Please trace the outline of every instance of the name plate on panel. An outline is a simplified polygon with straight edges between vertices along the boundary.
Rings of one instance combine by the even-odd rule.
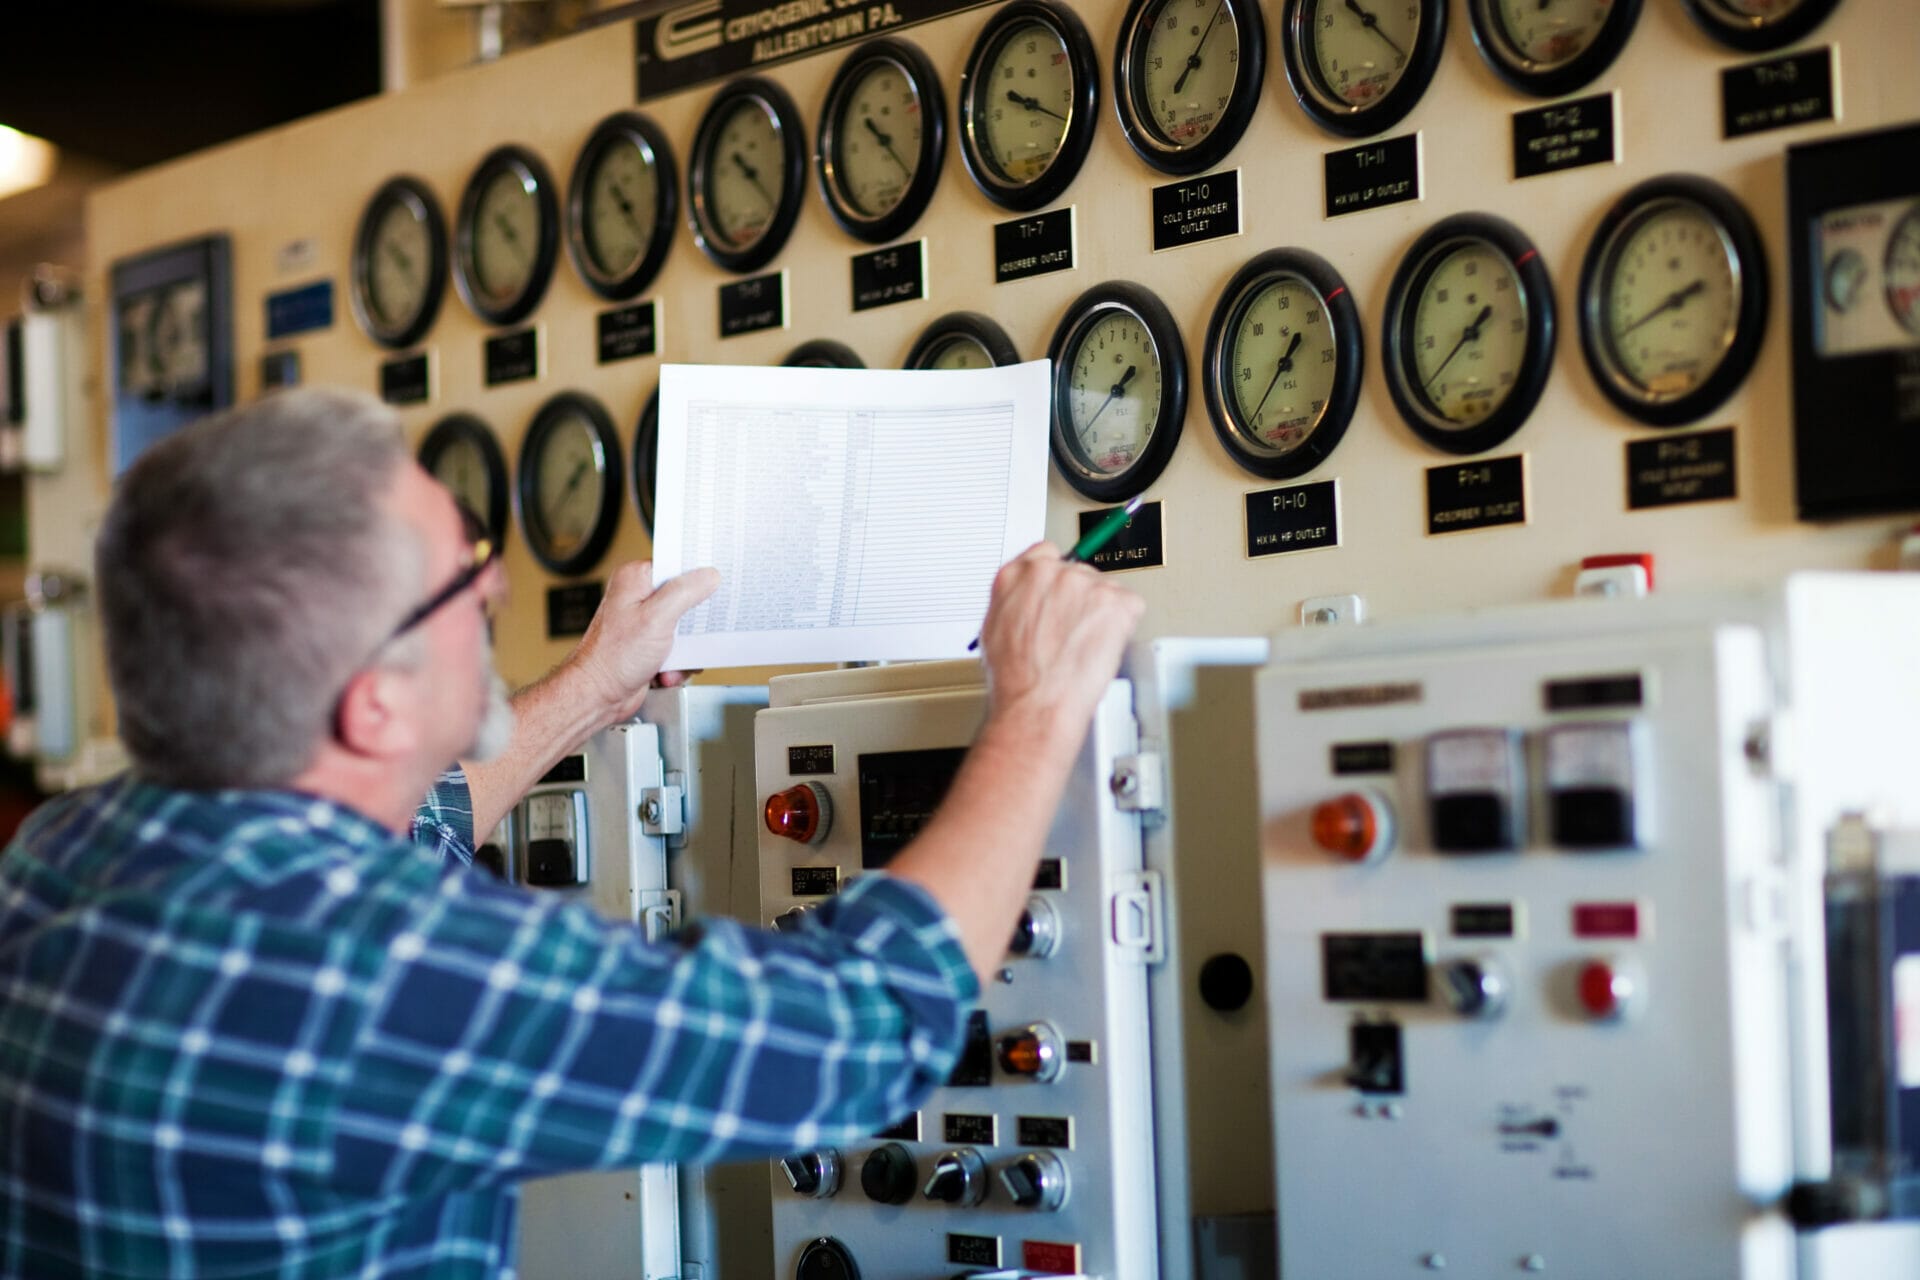
[[[1725,68],[1720,74],[1724,137],[1729,138],[1836,118],[1834,56],[1830,45],[1763,61]]]
[[[1632,441],[1626,445],[1628,509],[1637,510],[1733,498],[1737,496],[1735,429],[1730,427]]]
[[[999,1237],[949,1233],[947,1237],[947,1260],[949,1264],[998,1268],[1001,1264],[1001,1241]]]
[[[1335,546],[1339,545],[1337,481],[1330,480],[1245,494],[1246,555],[1252,558]]]
[[[260,362],[262,391],[298,386],[301,380],[301,365],[299,353],[296,349],[264,354]]]
[[[1414,133],[1328,153],[1324,157],[1325,185],[1325,215],[1330,218],[1421,198],[1420,134]]]
[[[596,319],[599,364],[606,364],[621,360],[654,354],[657,350],[656,307],[653,301],[601,312]]]
[[[1107,572],[1154,567],[1164,564],[1162,504],[1156,501],[1142,504],[1117,534],[1087,561],[1096,570]],[[1078,513],[1079,537],[1084,538],[1114,508],[1104,508]]]
[[[853,310],[860,311],[925,297],[926,257],[927,243],[924,238],[913,242],[854,255],[851,265]]]
[[[269,341],[302,333],[331,327],[334,320],[334,288],[331,281],[323,280],[305,286],[268,295],[266,299],[266,334]]]
[[[1075,265],[1075,217],[1074,206],[1046,213],[997,223],[994,229],[995,283],[1003,283],[1072,269]]]
[[[1593,164],[1615,162],[1618,158],[1617,91],[1513,113],[1513,162],[1515,178],[1533,177]]]
[[[539,371],[539,343],[537,326],[488,338],[484,345],[484,385],[489,387],[537,378]]]
[[[1211,174],[1153,188],[1151,195],[1154,252],[1240,234],[1240,169]]]
[[[943,1137],[945,1142],[964,1145],[997,1145],[997,1117],[991,1115],[948,1113],[943,1116]]]
[[[430,397],[430,376],[429,353],[422,352],[415,355],[400,357],[382,362],[379,368],[380,399],[392,405],[401,406],[425,403]]]
[[[1494,459],[1437,466],[1427,470],[1428,531],[1430,535],[1527,522],[1524,453]]]
[[[839,867],[835,866],[815,866],[811,867],[795,867],[790,869],[790,884],[792,897],[822,897],[834,895],[838,890]]]
[[[596,581],[550,587],[546,594],[547,618],[547,632],[550,639],[584,635],[601,601],[604,591],[604,583]]]
[[[786,272],[783,270],[721,286],[718,293],[720,337],[725,338],[763,330],[786,328],[787,319]]]

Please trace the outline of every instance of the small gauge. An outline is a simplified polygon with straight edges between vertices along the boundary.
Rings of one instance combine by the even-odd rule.
[[[1764,255],[1753,221],[1732,194],[1704,179],[1683,175],[1651,179],[1629,190],[1603,217],[1584,263],[1579,294],[1582,346],[1597,383],[1616,407],[1646,423],[1667,427],[1695,420],[1719,406],[1746,377],[1757,356],[1766,316],[1768,288]]]
[[[869,41],[847,56],[831,81],[821,119],[815,155],[821,185],[830,212],[849,234],[873,244],[899,239],[925,211],[937,185],[946,145],[944,98],[934,68],[917,47],[903,41],[883,38]]]
[[[1362,377],[1364,352],[1358,312],[1344,281],[1324,259],[1302,250],[1280,249],[1259,254],[1234,275],[1215,307],[1207,334],[1204,387],[1212,425],[1229,454],[1241,467],[1264,478],[1293,478],[1322,463],[1341,439],[1354,413]]]
[[[157,289],[147,322],[146,339],[152,380],[149,398],[212,407],[209,380],[211,357],[209,345],[206,286],[202,280],[185,280]]]
[[[1908,332],[1920,336],[1920,204],[1916,204],[1903,215],[1889,236],[1883,270],[1887,302],[1895,320]]]
[[[859,369],[867,368],[864,362],[848,345],[831,339],[816,339],[804,342],[789,352],[780,363],[784,367]]]
[[[1469,0],[1468,9],[1477,46],[1495,71],[1517,89],[1536,96],[1552,97],[1570,93],[1590,83],[1610,66],[1622,50],[1638,18],[1642,0]]]
[[[618,444],[607,411],[595,400],[578,392],[561,392],[543,405],[531,424],[522,445],[518,468],[519,515],[528,545],[541,565],[557,575],[570,576],[587,572],[601,559],[611,542],[618,519],[620,473]]]
[[[409,177],[395,177],[382,186],[363,211],[355,237],[351,269],[351,301],[357,321],[371,338],[389,348],[403,348],[421,339],[436,319],[445,291],[448,262],[447,229],[438,203],[424,183]]]
[[[552,182],[543,163],[528,149],[508,144],[488,154],[467,184],[456,220],[454,255],[455,281],[463,299],[482,320],[495,325],[511,324],[529,314],[542,299],[553,271],[559,241],[557,201]]]
[[[746,76],[725,86],[712,100],[696,132],[690,160],[689,218],[697,242],[711,260],[726,270],[745,273],[765,264],[781,250],[793,230],[802,201],[804,177],[804,128],[790,96],[772,80]]]
[[[979,312],[953,312],[936,320],[921,333],[909,353],[903,368],[945,370],[979,369],[1019,363],[1018,352],[1011,340],[997,322]]]
[[[506,461],[495,435],[485,423],[471,414],[455,413],[437,422],[422,440],[419,450],[420,464],[458,500],[481,519],[496,547],[502,544],[507,529],[509,500]]]
[[[1844,314],[1851,311],[1859,300],[1867,279],[1869,269],[1863,255],[1857,249],[1847,248],[1833,255],[1825,267],[1824,297],[1828,308],[1837,313]]]
[[[1393,402],[1414,432],[1429,444],[1451,453],[1470,454],[1494,447],[1511,437],[1527,419],[1543,390],[1551,368],[1556,325],[1551,281],[1536,249],[1519,229],[1502,219],[1485,214],[1459,214],[1436,223],[1415,242],[1395,272],[1387,300],[1383,339],[1383,361]]]
[[[1122,26],[1116,62],[1116,101],[1123,133],[1137,154],[1151,166],[1171,174],[1195,174],[1218,165],[1231,152],[1252,120],[1262,85],[1266,36],[1256,0],[1131,0]]]
[[[1443,48],[1448,7],[1445,0],[1289,0],[1283,15],[1282,47],[1289,84],[1304,110],[1322,127],[1342,136],[1361,137],[1385,131],[1406,116],[1423,96],[1437,68]]]
[[[997,11],[974,44],[961,79],[959,97],[961,153],[969,174],[988,197],[1005,208],[1022,211],[1038,209],[1057,199],[1074,180],[1090,151],[1098,110],[1099,82],[1097,61],[1086,28],[1072,10],[1053,0],[1016,0]]]
[[[644,528],[651,538],[654,532],[654,520],[657,468],[659,394],[657,387],[647,400],[638,421],[631,456],[631,486],[634,503]]]
[[[1840,0],[1685,0],[1687,9],[1698,25],[1712,37],[1731,48],[1744,51],[1765,51],[1784,47],[1801,39],[1825,21],[1837,6]]]
[[[1186,411],[1186,367],[1184,346],[1173,317],[1158,297],[1137,284],[1115,281],[1093,287],[1075,300],[1056,332],[1048,354],[1053,364],[1052,451],[1059,472],[1077,492],[1100,502],[1122,501],[1146,489],[1163,472],[1179,440]]]
[[[567,234],[569,252],[579,273],[593,291],[609,301],[637,297],[653,281],[665,259],[672,240],[678,200],[677,172],[665,136],[652,121],[638,113],[620,112],[602,121],[584,145],[568,185]]]

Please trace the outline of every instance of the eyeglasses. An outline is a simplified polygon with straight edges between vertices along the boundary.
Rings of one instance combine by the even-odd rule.
[[[498,558],[498,549],[481,519],[463,503],[456,502],[469,548],[467,564],[441,589],[408,613],[376,648],[383,648],[421,624],[437,611],[469,588]]]

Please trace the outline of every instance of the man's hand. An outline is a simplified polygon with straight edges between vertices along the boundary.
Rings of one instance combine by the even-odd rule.
[[[608,711],[604,723],[620,723],[638,713],[649,687],[684,683],[685,673],[662,673],[678,622],[685,613],[709,597],[719,585],[719,572],[710,568],[693,569],[655,588],[651,562],[628,562],[614,572],[590,626],[564,665],[576,668],[583,683],[599,697]]]

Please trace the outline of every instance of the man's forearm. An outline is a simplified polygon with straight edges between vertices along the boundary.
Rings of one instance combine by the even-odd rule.
[[[615,719],[615,709],[608,705],[603,694],[574,666],[566,663],[517,693],[512,700],[516,725],[508,747],[499,757],[487,762],[461,761],[471,794],[476,843],[482,842],[514,805],[558,760]]]

